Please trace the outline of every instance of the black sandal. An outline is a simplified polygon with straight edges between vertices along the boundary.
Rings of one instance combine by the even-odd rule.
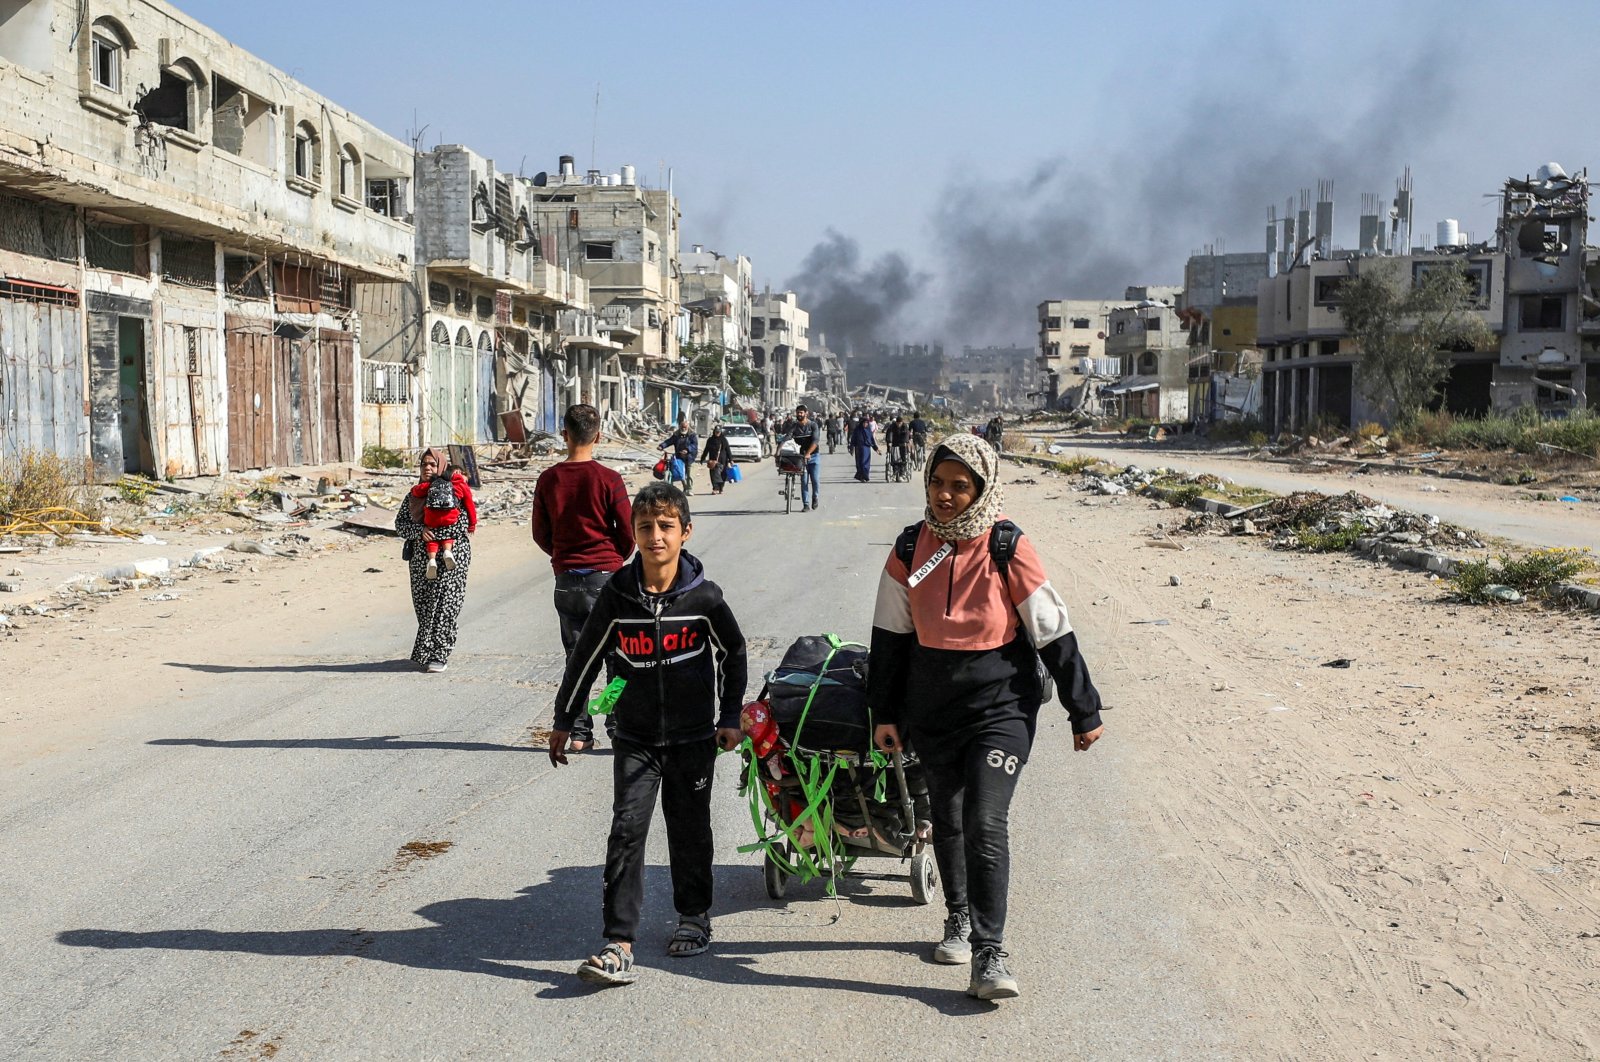
[[[631,952],[615,942],[606,945],[597,956],[592,956],[579,966],[576,972],[579,979],[591,984],[603,986],[617,986],[630,984],[637,980],[638,972],[635,968]]]
[[[710,919],[705,916],[682,916],[669,942],[667,950],[668,956],[677,958],[696,956],[709,950],[711,932]]]

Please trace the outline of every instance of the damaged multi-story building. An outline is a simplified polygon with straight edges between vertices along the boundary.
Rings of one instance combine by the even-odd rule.
[[[757,297],[752,307],[751,346],[754,365],[762,373],[765,389],[762,403],[771,408],[784,409],[793,408],[807,388],[802,362],[809,353],[809,313],[800,307],[798,296],[793,291],[777,292],[766,290]]]
[[[0,12],[0,304],[0,455],[37,447],[88,464],[95,479],[114,479],[129,471],[174,478],[267,466],[349,461],[359,457],[362,340],[354,293],[356,284],[402,285],[411,278],[411,149],[159,0],[13,0]],[[403,392],[408,382],[403,372],[384,385]]]
[[[1042,405],[1049,410],[1058,407],[1063,392],[1072,388],[1074,384],[1065,374],[1085,375],[1086,366],[1091,373],[1104,368],[1107,321],[1111,310],[1122,303],[1115,300],[1062,299],[1042,301],[1038,306],[1037,392]]]
[[[419,305],[415,313],[405,312],[383,319],[391,333],[410,329],[420,341],[395,345],[393,361],[407,360],[419,373],[423,385],[418,406],[422,422],[419,444],[518,442],[526,431],[558,432],[561,412],[571,402],[599,400],[603,408],[621,408],[620,344],[603,333],[590,309],[587,282],[567,267],[554,234],[540,224],[536,197],[541,190],[531,180],[497,170],[494,162],[461,145],[444,145],[417,154],[414,187],[417,217],[415,286]]]
[[[680,343],[689,329],[681,309],[679,246],[681,211],[671,189],[644,188],[631,165],[609,174],[593,169],[579,175],[573,157],[563,155],[555,173],[541,173],[532,178],[534,189],[529,205],[531,223],[539,234],[549,236],[552,259],[587,283],[599,331],[619,346],[614,350],[590,347],[590,359],[598,359],[598,371],[579,381],[579,395],[605,412],[641,413],[668,422],[677,416],[679,395],[671,380],[660,375],[657,367],[678,360]]]
[[[1317,245],[1320,233],[1300,244],[1279,274],[1261,284],[1257,319],[1258,339],[1264,351],[1262,413],[1270,431],[1298,431],[1317,421],[1349,425],[1383,419],[1383,411],[1363,392],[1355,372],[1358,356],[1339,316],[1340,288],[1352,277],[1375,271],[1395,273],[1412,284],[1429,270],[1452,265],[1465,270],[1472,284],[1474,312],[1492,337],[1477,349],[1446,352],[1450,371],[1436,401],[1440,409],[1471,416],[1527,408],[1549,413],[1600,406],[1600,249],[1586,246],[1589,189],[1584,173],[1570,178],[1557,164],[1547,164],[1534,175],[1505,182],[1495,239],[1474,244],[1458,233],[1455,221],[1441,222],[1434,247],[1415,247],[1409,239],[1412,205],[1410,179],[1403,178],[1388,220],[1381,215],[1376,197],[1370,197],[1362,221],[1362,247],[1350,252]]]

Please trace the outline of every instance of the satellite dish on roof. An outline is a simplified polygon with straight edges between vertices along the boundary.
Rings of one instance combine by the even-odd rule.
[[[548,172],[543,171],[539,171],[532,179],[534,186],[541,187],[547,186],[549,178]]]

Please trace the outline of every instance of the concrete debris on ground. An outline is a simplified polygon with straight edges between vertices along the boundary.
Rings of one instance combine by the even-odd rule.
[[[1353,491],[1338,496],[1306,491],[1275,499],[1249,509],[1249,517],[1225,517],[1210,513],[1193,513],[1176,531],[1191,534],[1256,534],[1272,536],[1274,548],[1290,550],[1304,548],[1303,540],[1307,535],[1328,536],[1358,528],[1360,538],[1424,546],[1444,546],[1469,549],[1482,548],[1485,544],[1475,533],[1440,521],[1437,517],[1392,508]]]

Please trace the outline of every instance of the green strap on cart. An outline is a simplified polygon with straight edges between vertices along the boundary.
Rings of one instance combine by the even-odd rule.
[[[843,641],[833,634],[826,635],[831,648],[810,688],[787,753],[807,806],[789,822],[780,814],[766,788],[759,761],[751,753],[747,784],[753,789],[751,808],[753,821],[760,839],[737,850],[742,853],[761,851],[781,869],[803,882],[825,875],[829,877],[828,894],[834,896],[837,877],[856,860],[835,851],[834,820],[829,796],[841,762],[836,756],[828,756],[826,765],[820,756],[799,757],[796,751],[817,691],[835,655],[842,647],[860,645]],[[798,835],[809,820],[813,828],[813,845],[800,845]],[[875,800],[883,800],[885,780],[880,770]],[[796,857],[793,864],[783,855],[781,841],[786,841]],[[870,759],[879,768],[889,762],[874,750]],[[777,829],[769,836],[763,824],[763,811]]]

